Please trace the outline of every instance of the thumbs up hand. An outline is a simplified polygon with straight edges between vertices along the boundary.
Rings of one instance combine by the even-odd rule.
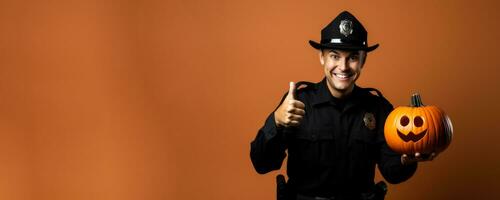
[[[305,106],[302,102],[295,99],[295,90],[296,90],[294,82],[290,82],[289,92],[286,97],[282,103],[274,113],[275,121],[277,127],[283,127],[298,126],[303,118],[305,114],[304,110]]]

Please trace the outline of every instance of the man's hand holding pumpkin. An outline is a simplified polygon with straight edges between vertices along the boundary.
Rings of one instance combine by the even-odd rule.
[[[426,154],[421,154],[417,152],[413,155],[402,154],[404,155],[401,156],[401,163],[404,165],[406,165],[418,162],[430,161],[434,160],[437,156],[437,154],[436,153]]]

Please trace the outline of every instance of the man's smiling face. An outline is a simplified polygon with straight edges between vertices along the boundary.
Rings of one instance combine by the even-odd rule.
[[[330,49],[324,49],[320,51],[320,62],[324,69],[324,72],[327,80],[328,86],[333,95],[337,97],[341,97],[351,92],[354,86],[355,82],[359,77],[366,57],[366,51],[349,51]]]

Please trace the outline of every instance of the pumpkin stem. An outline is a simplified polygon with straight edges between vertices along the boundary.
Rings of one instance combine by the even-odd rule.
[[[424,105],[419,94],[417,93],[416,93],[412,95],[411,100],[411,106],[414,107],[420,107],[424,106]]]

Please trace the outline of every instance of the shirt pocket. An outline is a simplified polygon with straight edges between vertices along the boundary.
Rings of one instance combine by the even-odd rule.
[[[316,170],[322,167],[326,166],[330,166],[334,163],[335,153],[335,141],[333,135],[334,134],[332,129],[324,128],[322,129],[315,129],[307,131],[301,131],[296,133],[294,138],[294,142],[293,149],[291,146],[289,149],[289,153],[290,159],[295,159],[303,166],[309,169]]]
[[[376,129],[372,130],[362,126],[359,130],[355,131],[351,141],[351,156],[352,160],[363,161],[364,165],[365,164],[369,164],[364,162],[373,162],[378,154],[379,150],[378,148],[380,143],[377,139],[378,139],[377,134],[378,134]]]

